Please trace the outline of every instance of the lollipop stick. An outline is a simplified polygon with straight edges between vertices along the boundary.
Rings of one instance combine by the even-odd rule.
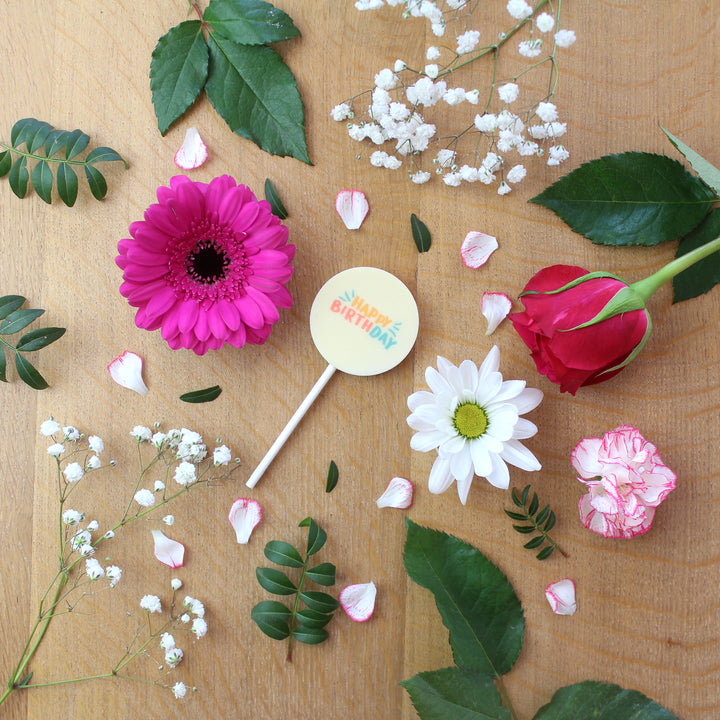
[[[330,363],[290,419],[266,454],[254,471],[246,483],[248,487],[253,488],[277,454],[302,418],[337,369]]]

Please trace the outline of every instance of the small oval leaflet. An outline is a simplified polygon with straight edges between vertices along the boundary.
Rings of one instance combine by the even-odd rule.
[[[413,212],[411,215],[411,228],[413,239],[419,252],[427,252],[431,245],[431,235],[426,225]]]
[[[222,390],[220,386],[216,385],[200,390],[189,392],[182,395],[178,398],[182,401],[190,403],[203,403],[212,401],[218,397],[221,394]]]

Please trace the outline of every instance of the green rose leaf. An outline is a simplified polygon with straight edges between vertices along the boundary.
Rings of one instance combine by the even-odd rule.
[[[459,539],[442,532],[422,527],[406,519],[407,534],[404,552],[404,563],[407,573],[414,581],[432,592],[443,621],[450,634],[450,641],[456,665],[476,669],[490,676],[498,677],[508,672],[513,666],[521,650],[524,631],[524,619],[521,604],[507,578],[475,548]]]
[[[262,0],[211,0],[203,15],[203,20],[210,24],[214,32],[223,37],[236,43],[247,45],[258,45],[286,40],[299,35],[300,31],[295,26],[292,20],[288,15],[271,4]]]
[[[164,135],[172,124],[189,108],[199,95],[208,77],[208,49],[204,39],[200,20],[187,20],[174,27],[159,40],[153,52],[150,70],[150,83],[153,103],[160,133]]]
[[[660,127],[670,141],[685,157],[702,180],[718,194],[720,194],[720,171],[677,137],[661,126]]]
[[[549,704],[542,707],[535,716],[534,720],[577,720],[581,718],[591,718],[595,720],[678,720],[677,716],[667,710],[638,691],[632,690],[625,690],[616,685],[591,681],[586,681],[560,689],[553,696]]]
[[[216,385],[203,389],[186,393],[180,396],[179,400],[189,403],[203,403],[215,400],[223,392],[220,386]]]
[[[429,672],[424,672],[400,683],[406,689],[419,716],[424,720],[446,720],[451,717],[455,720],[510,720],[510,712],[503,706],[501,697],[491,678],[480,671],[463,668],[453,667]]]
[[[699,261],[673,278],[674,304],[700,295],[707,292],[720,282],[720,252],[716,252],[711,255]],[[720,236],[720,209],[715,209],[708,216],[702,224],[690,233],[680,242],[677,252],[675,257],[680,257]]]
[[[205,90],[213,106],[235,133],[251,140],[264,150],[272,154],[283,156],[291,156],[310,164],[306,145],[304,127],[304,107],[294,76],[282,59],[272,48],[262,45],[240,45],[218,34],[211,33],[208,42],[210,53],[209,75]]]
[[[263,633],[274,639],[281,640],[288,637],[290,633],[289,626],[289,622],[291,615],[291,611],[281,603],[276,601],[262,601],[253,607],[251,611],[251,617],[256,623]]]
[[[622,246],[653,245],[684,236],[701,222],[717,198],[708,186],[690,173],[678,162],[665,156],[639,152],[628,152],[620,154],[605,156],[584,164],[556,182],[530,201],[551,209],[574,230],[598,244]]]
[[[272,562],[282,566],[297,568],[302,567],[304,563],[300,554],[294,546],[286,542],[280,541],[271,541],[266,544],[264,551],[265,556]]]

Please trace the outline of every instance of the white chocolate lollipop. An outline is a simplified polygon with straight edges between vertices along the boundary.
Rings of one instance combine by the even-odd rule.
[[[275,456],[337,368],[350,375],[371,376],[385,372],[395,367],[408,355],[417,337],[419,320],[416,302],[407,287],[395,276],[381,269],[370,267],[357,267],[345,270],[329,279],[317,294],[310,311],[310,326],[312,338],[319,352],[327,362],[328,366],[296,411],[246,483],[248,487],[254,487]]]

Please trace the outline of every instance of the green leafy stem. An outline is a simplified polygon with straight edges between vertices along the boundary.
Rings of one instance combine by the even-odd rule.
[[[19,332],[26,327],[46,311],[42,309],[21,308],[27,298],[17,295],[0,296],[0,381],[7,382],[5,348],[15,353],[15,364],[18,375],[23,382],[37,390],[47,389],[48,384],[44,378],[22,353],[35,351],[45,347],[61,337],[67,329],[58,327],[38,328],[28,332],[21,336],[15,347],[2,337]]]
[[[107,183],[102,173],[95,167],[95,163],[119,161],[127,168],[128,164],[116,151],[108,147],[98,147],[90,151],[83,160],[77,158],[89,145],[90,137],[80,130],[67,131],[54,129],[49,123],[32,118],[24,118],[15,123],[11,131],[10,144],[0,143],[0,177],[7,175],[13,193],[20,198],[25,198],[30,182],[39,197],[49,205],[52,201],[52,186],[55,178],[57,193],[64,205],[73,206],[77,198],[79,186],[77,172],[70,166],[82,166],[92,195],[101,201],[107,193]],[[28,168],[28,160],[36,161],[31,174]],[[54,178],[50,164],[58,165]],[[25,150],[20,148],[25,144]]]
[[[251,617],[263,633],[274,639],[288,641],[286,661],[292,661],[292,639],[307,644],[318,644],[326,640],[329,635],[325,627],[330,622],[339,602],[327,593],[304,589],[306,580],[310,580],[322,586],[331,586],[335,584],[335,566],[327,561],[309,568],[310,560],[326,543],[327,533],[309,516],[300,523],[299,527],[308,527],[308,538],[304,557],[292,544],[281,541],[269,541],[265,547],[264,554],[272,562],[278,565],[301,570],[297,585],[282,571],[272,568],[257,568],[256,577],[261,586],[270,593],[280,596],[293,596],[291,608],[278,601],[262,601],[252,608]],[[305,607],[301,608],[301,600]]]
[[[533,491],[532,498],[528,497],[532,485],[527,485],[519,495],[516,488],[512,488],[511,493],[512,500],[515,506],[520,509],[520,512],[505,509],[505,513],[512,519],[528,524],[518,525],[513,525],[513,529],[522,534],[539,533],[523,545],[527,549],[540,549],[536,556],[538,560],[544,560],[550,557],[555,550],[561,553],[564,557],[569,557],[550,536],[549,532],[555,526],[556,518],[554,511],[547,505],[541,509],[537,493]]]

